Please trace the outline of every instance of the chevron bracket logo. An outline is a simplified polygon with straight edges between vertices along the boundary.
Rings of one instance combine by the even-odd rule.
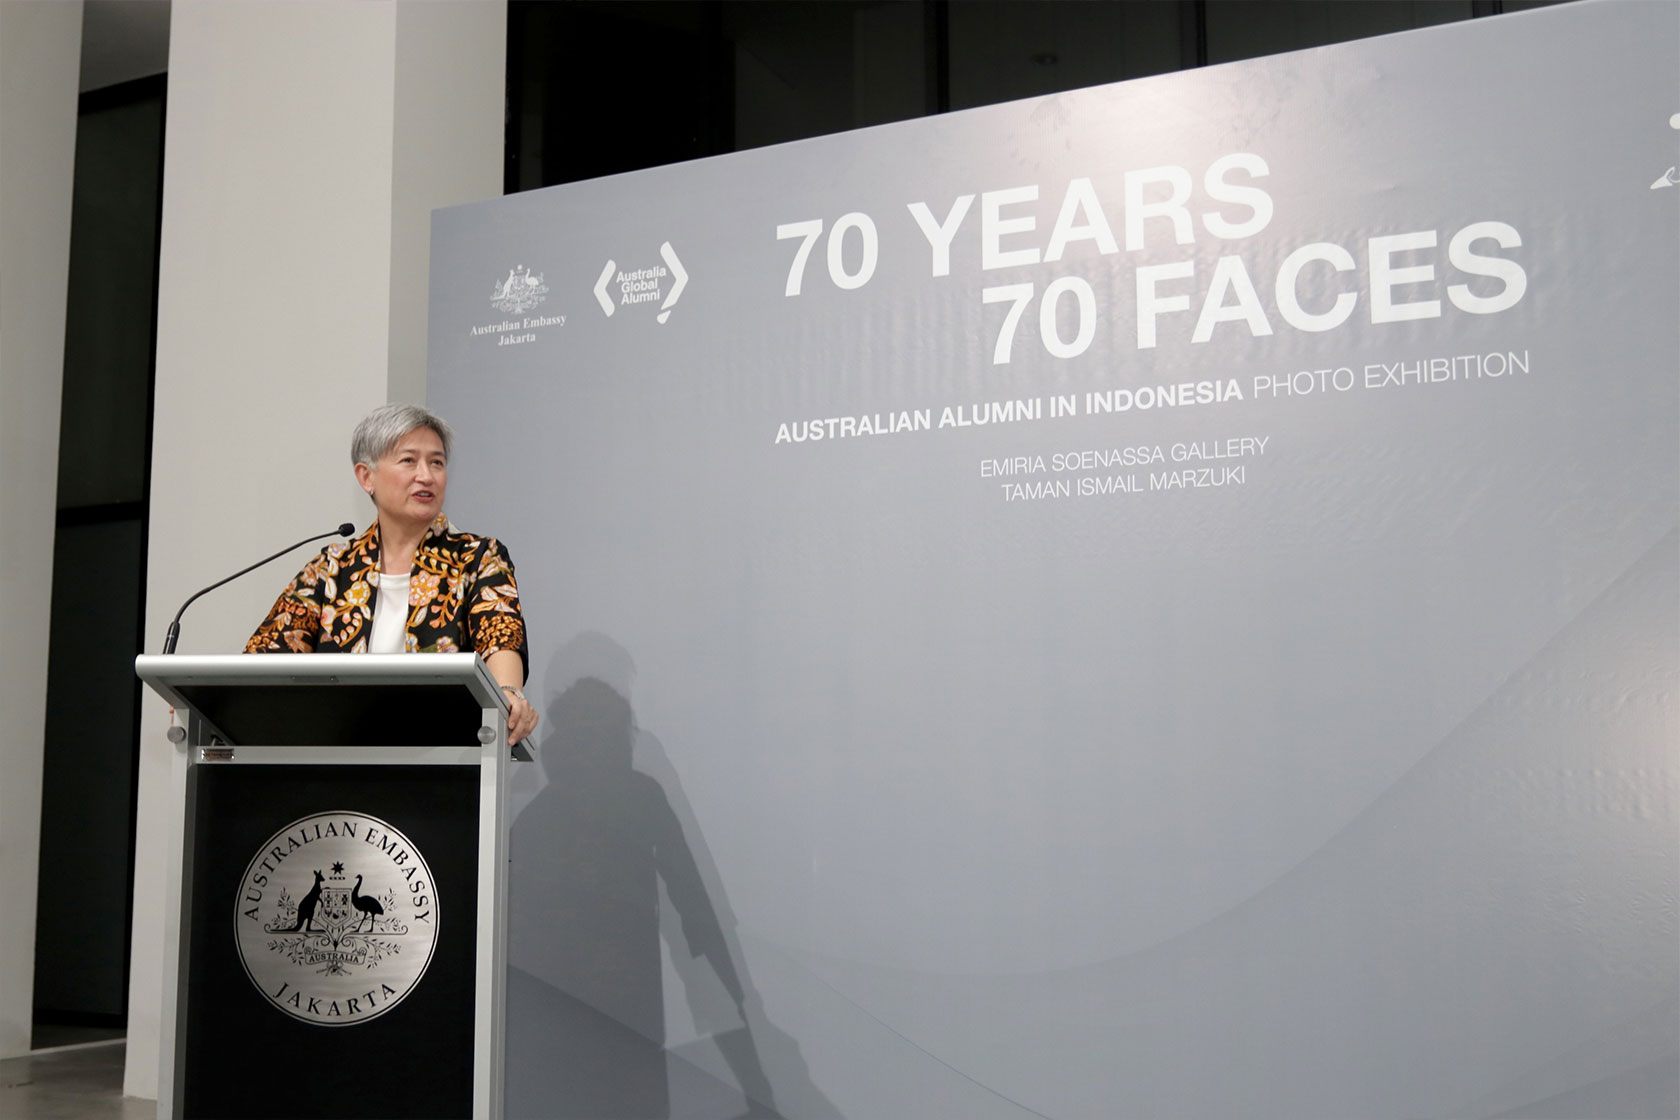
[[[688,281],[688,274],[670,243],[666,241],[660,247],[659,253],[662,264],[633,268],[621,268],[615,258],[607,260],[592,291],[604,314],[609,318],[622,309],[657,305],[656,322],[663,324],[667,322]]]

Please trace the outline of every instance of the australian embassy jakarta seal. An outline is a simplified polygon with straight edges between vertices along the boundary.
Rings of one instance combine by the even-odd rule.
[[[305,816],[276,833],[251,860],[241,881],[235,916],[236,942],[247,976],[274,1006],[299,1020],[319,1026],[345,1026],[368,1021],[392,1009],[418,985],[431,959],[438,931],[437,891],[423,856],[402,833],[383,820],[349,810]]]

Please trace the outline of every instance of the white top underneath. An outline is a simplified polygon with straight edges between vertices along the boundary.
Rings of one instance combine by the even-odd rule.
[[[379,583],[369,645],[369,653],[406,653],[406,621],[408,613],[410,574],[395,575],[381,572],[379,576]]]

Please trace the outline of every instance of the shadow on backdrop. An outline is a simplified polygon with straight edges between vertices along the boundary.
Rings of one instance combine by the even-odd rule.
[[[811,1082],[796,1040],[769,1023],[743,964],[727,899],[676,774],[657,739],[637,729],[629,697],[635,669],[627,651],[602,634],[582,634],[559,651],[546,675],[540,760],[547,783],[517,818],[511,830],[507,1077],[506,1107],[511,1117],[577,1118],[834,1117],[840,1115]],[[700,1039],[681,1046],[683,1056],[667,1049],[660,940],[663,935]]]

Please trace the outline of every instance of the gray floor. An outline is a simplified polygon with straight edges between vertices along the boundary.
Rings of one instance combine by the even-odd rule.
[[[30,1050],[36,1051],[53,1049],[77,1044],[121,1040],[126,1036],[126,1028],[118,1027],[110,1028],[74,1025],[45,1024],[37,1022],[32,1026]]]
[[[0,1061],[0,1116],[8,1120],[156,1120],[156,1102],[122,1097],[125,1040],[118,1039],[37,1050],[26,1056]]]

